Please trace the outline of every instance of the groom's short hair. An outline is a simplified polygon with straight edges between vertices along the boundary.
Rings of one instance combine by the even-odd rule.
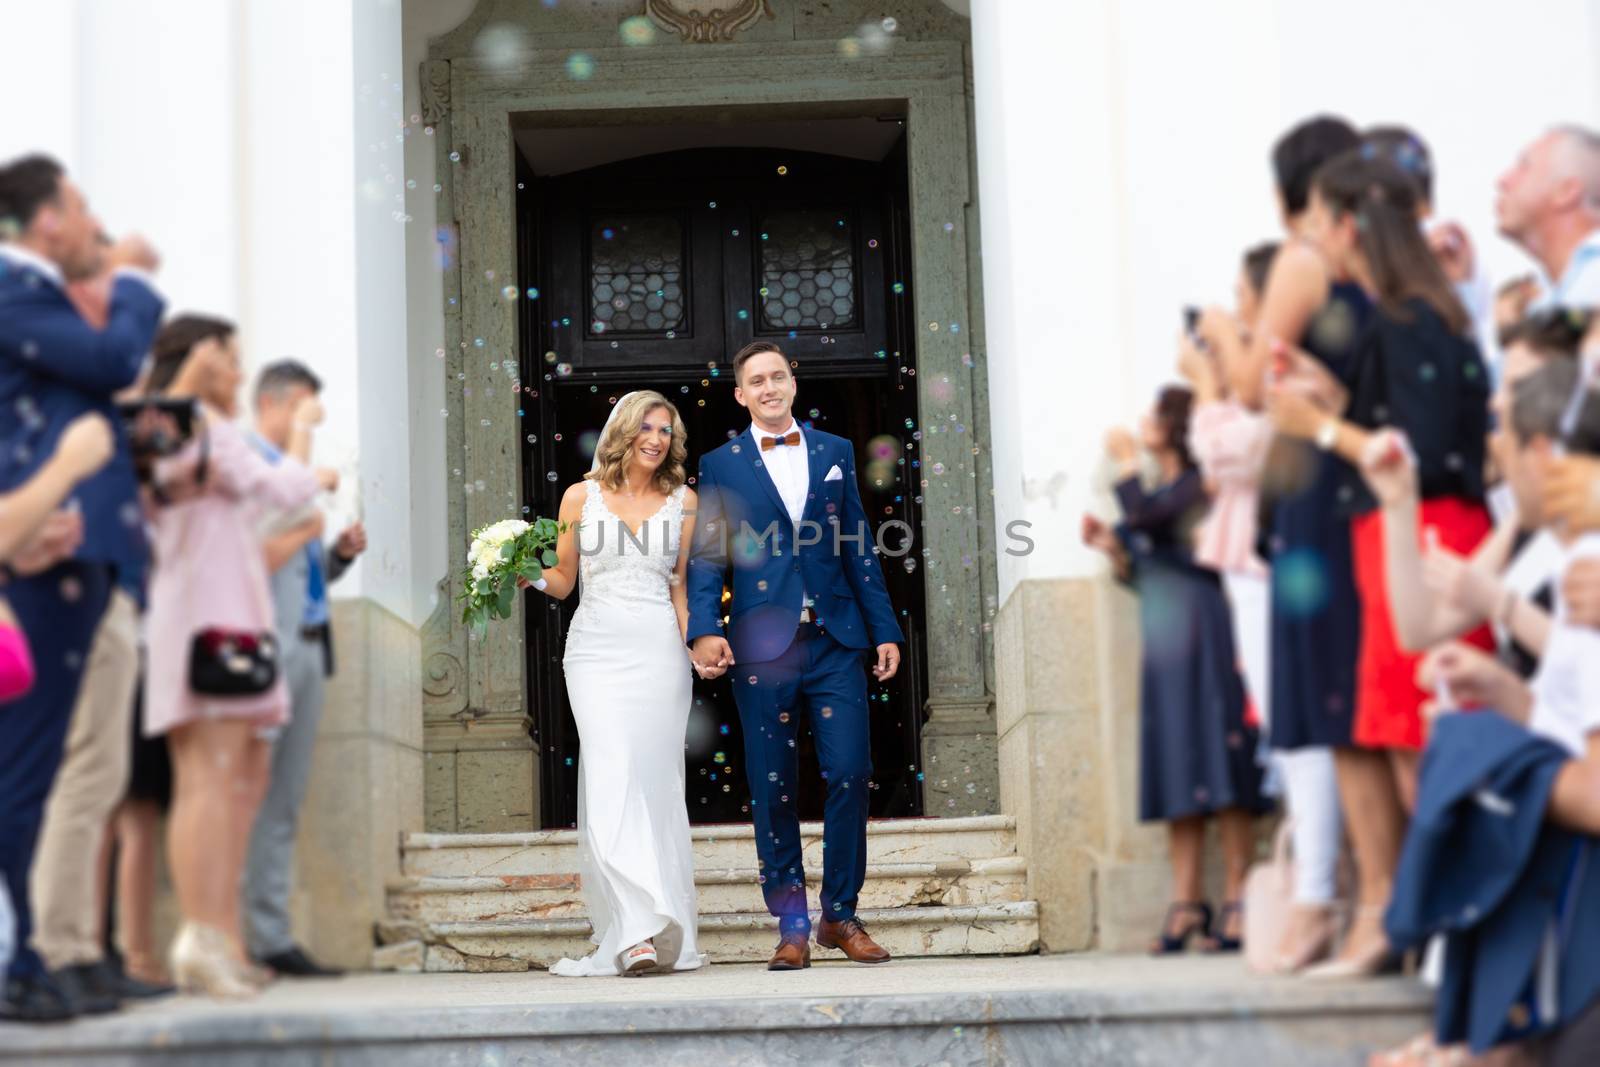
[[[774,342],[758,340],[750,343],[741,348],[732,359],[736,385],[741,380],[743,365],[758,354],[769,352],[776,353],[782,356],[783,354],[779,346]]]

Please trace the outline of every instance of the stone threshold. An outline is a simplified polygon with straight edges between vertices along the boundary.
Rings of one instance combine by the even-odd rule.
[[[418,832],[403,835],[403,849],[419,851],[435,849],[578,844],[576,829],[561,829],[523,832],[475,833],[444,833]],[[867,836],[910,833],[927,834],[1009,831],[1015,829],[1015,817],[1003,815],[948,818],[928,817],[909,819],[872,819],[867,824]],[[753,823],[700,825],[691,827],[691,841],[755,840]],[[801,822],[802,838],[821,838],[823,831],[823,822]]]
[[[215,1003],[185,996],[59,1027],[0,1026],[0,1063],[142,1064],[381,1063],[387,1067],[466,1062],[632,1062],[752,1064],[881,1063],[978,1063],[1184,1064],[1188,1067],[1235,1067],[1242,1062],[1319,1067],[1363,1061],[1365,1054],[1403,1039],[1425,1025],[1430,993],[1409,979],[1319,984],[1249,975],[1236,960],[1057,957],[899,961],[875,968],[821,962],[808,971],[776,976],[759,965],[723,965],[635,981],[559,979],[545,974],[352,976],[329,982],[282,982],[252,1003]]]
[[[904,925],[958,925],[1037,920],[1038,905],[1033,900],[970,906],[930,906],[859,910],[858,917],[867,928]],[[589,918],[573,918],[439,922],[421,924],[433,935],[443,938],[548,935],[589,936],[593,931]],[[702,934],[713,931],[777,931],[778,918],[764,913],[699,914],[697,925]],[[811,912],[813,922],[820,922],[820,912]]]

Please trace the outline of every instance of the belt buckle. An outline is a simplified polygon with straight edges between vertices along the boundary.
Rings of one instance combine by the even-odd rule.
[[[814,616],[812,610],[809,606],[803,606],[800,615],[800,624],[806,624],[814,621]]]

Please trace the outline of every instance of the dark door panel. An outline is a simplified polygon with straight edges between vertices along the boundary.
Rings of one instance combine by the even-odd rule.
[[[526,178],[522,241],[524,285],[540,289],[537,308],[524,316],[523,359],[526,505],[533,512],[553,515],[563,489],[586,473],[596,438],[618,394],[653,387],[677,403],[688,435],[690,463],[750,423],[733,396],[730,355],[754,337],[775,339],[798,365],[797,416],[808,425],[847,437],[856,445],[868,517],[919,524],[913,428],[916,422],[912,337],[905,324],[909,279],[897,278],[904,192],[903,152],[882,164],[765,150],[699,150],[625,162],[555,179]],[[885,558],[890,592],[909,640],[902,672],[888,686],[871,683],[874,816],[922,814],[918,744],[925,690],[922,582],[914,562]],[[578,740],[561,670],[564,634],[575,604],[529,598],[529,702],[541,751],[541,809],[545,826],[570,826],[575,819]],[[714,682],[697,682],[686,752],[690,816],[696,822],[746,822],[749,813],[740,723],[732,695],[738,671]],[[823,796],[809,734],[801,732],[801,817],[820,818]],[[651,696],[639,693],[642,715]]]

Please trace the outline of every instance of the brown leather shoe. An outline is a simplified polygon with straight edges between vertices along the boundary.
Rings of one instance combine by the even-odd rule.
[[[811,964],[809,938],[805,932],[783,933],[777,948],[768,965],[768,969],[774,971],[785,971],[809,968]]]
[[[871,939],[857,918],[852,917],[838,922],[823,920],[817,928],[816,941],[820,948],[836,948],[844,952],[847,957],[854,962],[872,964],[885,962],[892,958],[888,952]]]

